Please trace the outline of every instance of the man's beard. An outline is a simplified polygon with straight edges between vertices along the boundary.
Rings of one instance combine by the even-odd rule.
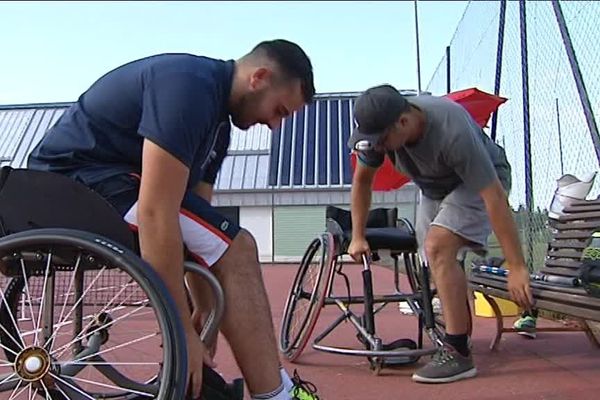
[[[262,93],[249,93],[242,96],[232,111],[231,114],[232,123],[239,129],[246,130],[258,122],[255,117],[251,116],[252,112],[257,108],[262,98]]]

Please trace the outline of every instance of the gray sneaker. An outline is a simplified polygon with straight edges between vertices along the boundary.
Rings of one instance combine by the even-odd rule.
[[[412,379],[417,382],[426,383],[447,383],[476,376],[477,370],[474,365],[471,354],[467,357],[463,356],[448,344],[444,344],[433,356],[431,361],[413,374]]]

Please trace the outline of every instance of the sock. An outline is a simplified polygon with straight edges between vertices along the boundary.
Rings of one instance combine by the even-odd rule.
[[[522,317],[530,316],[536,319],[537,319],[538,315],[538,310],[537,308],[533,308],[530,310],[525,310],[522,315]]]
[[[283,384],[273,391],[269,393],[254,395],[250,398],[253,400],[291,400],[290,394],[285,389]]]
[[[290,392],[293,389],[294,385],[290,377],[283,367],[280,367],[280,373],[282,381],[283,386],[286,392]]]
[[[450,345],[456,349],[460,354],[466,357],[469,355],[468,340],[468,334],[451,335],[446,333],[444,340],[444,342]]]

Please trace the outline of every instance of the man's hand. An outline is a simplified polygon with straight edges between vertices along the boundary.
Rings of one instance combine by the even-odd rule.
[[[188,380],[187,382],[188,392],[192,397],[192,399],[198,399],[201,393],[202,385],[203,363],[214,369],[215,365],[210,357],[203,342],[200,340],[200,336],[194,331],[186,332],[188,359]]]
[[[523,265],[518,267],[511,267],[508,276],[508,281],[507,286],[512,299],[525,310],[530,310],[533,305],[533,298],[530,287],[530,278],[527,266]]]
[[[348,248],[348,254],[357,262],[361,263],[363,254],[369,257],[370,255],[370,249],[369,245],[367,241],[363,236],[359,238],[353,238]]]

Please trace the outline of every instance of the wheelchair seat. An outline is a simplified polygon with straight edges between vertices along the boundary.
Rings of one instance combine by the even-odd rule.
[[[377,208],[370,211],[367,219],[366,238],[372,251],[381,250],[386,250],[404,252],[417,252],[417,243],[415,234],[409,222],[402,219],[398,220],[398,213],[396,208]],[[350,211],[333,206],[328,206],[326,210],[327,230],[332,233],[338,242],[340,251],[346,251],[350,243],[352,236],[352,223]],[[398,221],[403,223],[399,226]]]
[[[0,234],[3,236],[14,233],[43,228],[64,228],[85,231],[101,235],[131,250],[138,251],[134,233],[114,207],[98,194],[85,186],[66,176],[56,173],[26,169],[14,169],[10,167],[3,167],[0,171]]]

